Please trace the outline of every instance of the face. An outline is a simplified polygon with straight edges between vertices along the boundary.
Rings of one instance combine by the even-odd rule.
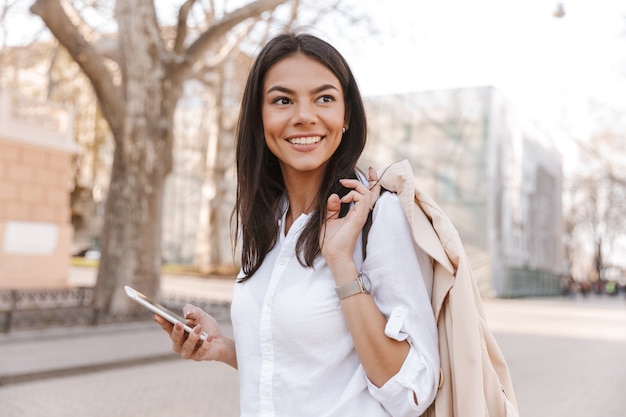
[[[322,174],[327,163],[338,147],[342,139],[342,129],[347,127],[343,90],[337,77],[324,65],[304,55],[298,54],[283,59],[272,66],[267,72],[263,87],[262,117],[266,144],[270,150],[278,159],[285,179],[291,175],[306,174]]]

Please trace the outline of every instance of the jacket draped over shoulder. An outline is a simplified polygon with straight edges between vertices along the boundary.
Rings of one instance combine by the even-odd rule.
[[[431,293],[431,302],[437,324],[441,366],[439,390],[434,402],[424,415],[430,417],[518,417],[517,404],[508,367],[493,335],[487,325],[480,295],[459,235],[451,221],[430,197],[417,189],[414,184],[414,176],[409,161],[403,160],[378,173],[382,187],[397,194],[410,224],[415,242],[434,260],[433,282],[427,284]]]

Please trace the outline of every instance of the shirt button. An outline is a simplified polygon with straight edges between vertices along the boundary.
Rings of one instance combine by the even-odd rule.
[[[279,262],[280,265],[285,265],[287,262],[287,260],[285,259],[280,259]]]
[[[263,353],[268,353],[272,351],[271,345],[267,344],[263,344],[261,348]]]

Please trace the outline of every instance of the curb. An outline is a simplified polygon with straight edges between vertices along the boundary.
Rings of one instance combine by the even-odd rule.
[[[136,366],[172,360],[181,358],[173,352],[168,354],[126,359],[115,361],[84,365],[41,371],[30,372],[21,374],[0,375],[0,387],[4,386],[30,382],[53,378],[77,375],[86,373],[90,373],[103,371],[127,367]]]
[[[38,330],[24,330],[0,334],[0,361],[5,364],[0,366],[0,386],[34,381],[44,379],[146,364],[179,358],[177,354],[171,351],[160,328],[151,320],[118,324],[105,324],[94,326],[63,327]]]

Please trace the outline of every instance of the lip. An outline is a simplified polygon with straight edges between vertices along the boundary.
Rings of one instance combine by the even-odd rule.
[[[325,140],[325,135],[310,133],[311,134],[294,135],[290,136],[285,139],[288,144],[295,150],[303,152],[309,151],[315,149],[321,143]],[[302,143],[293,143],[293,141],[297,141]],[[314,139],[319,138],[318,141]]]

